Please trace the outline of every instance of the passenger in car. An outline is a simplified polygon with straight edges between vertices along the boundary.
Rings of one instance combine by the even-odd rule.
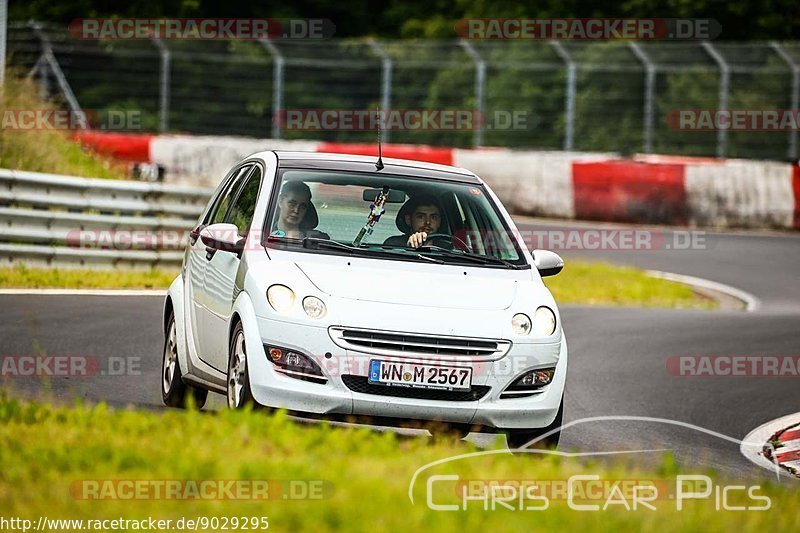
[[[312,195],[309,186],[301,181],[288,181],[282,187],[278,199],[278,210],[273,227],[270,234],[274,236],[301,239],[307,237],[330,239],[329,235],[315,229],[319,222],[317,211],[311,199]]]

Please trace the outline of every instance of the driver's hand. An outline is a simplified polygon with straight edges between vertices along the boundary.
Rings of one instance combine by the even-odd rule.
[[[428,233],[424,232],[418,232],[411,235],[406,243],[410,247],[417,248],[423,244],[427,238]]]

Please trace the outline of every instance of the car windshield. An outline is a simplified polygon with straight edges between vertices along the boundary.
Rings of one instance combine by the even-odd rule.
[[[267,247],[295,247],[299,251],[310,251],[318,253],[361,255],[394,259],[501,268],[527,267],[525,260],[496,206],[482,185],[477,184],[373,173],[326,170],[282,169],[279,173],[278,193],[271,200],[265,232]]]

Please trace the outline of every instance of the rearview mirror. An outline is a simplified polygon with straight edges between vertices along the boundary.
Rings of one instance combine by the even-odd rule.
[[[387,203],[402,203],[406,200],[406,195],[404,191],[390,189],[388,196]],[[372,188],[370,189],[365,189],[362,196],[363,200],[371,202],[382,192],[382,189]]]
[[[238,229],[234,224],[224,223],[218,223],[207,226],[201,230],[200,237],[202,241],[210,251],[221,251],[235,253],[240,256],[244,248],[245,238],[239,236]]]
[[[548,250],[537,250],[539,249],[533,251],[534,262],[541,277],[552,276],[560,273],[564,266],[564,260],[557,254]]]

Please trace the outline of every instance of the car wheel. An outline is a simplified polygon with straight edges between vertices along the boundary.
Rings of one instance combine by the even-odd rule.
[[[557,431],[542,439],[532,444],[530,448],[542,449],[545,448],[556,448],[558,445],[561,431],[560,430],[563,420],[564,399],[562,398],[557,414],[553,422],[545,428],[540,428],[532,430],[512,430],[506,431],[506,437],[508,448],[513,449],[520,448],[526,445],[529,441],[553,430]]]
[[[249,405],[255,407],[255,402],[251,392],[247,362],[246,348],[244,340],[243,326],[240,321],[234,329],[231,339],[229,353],[229,359],[227,379],[227,396],[229,409],[241,409]]]
[[[205,405],[208,394],[207,390],[188,385],[183,381],[177,353],[177,336],[174,315],[170,314],[169,320],[165,337],[164,352],[162,360],[162,402],[169,407],[187,407],[191,396],[194,407],[200,409]]]

